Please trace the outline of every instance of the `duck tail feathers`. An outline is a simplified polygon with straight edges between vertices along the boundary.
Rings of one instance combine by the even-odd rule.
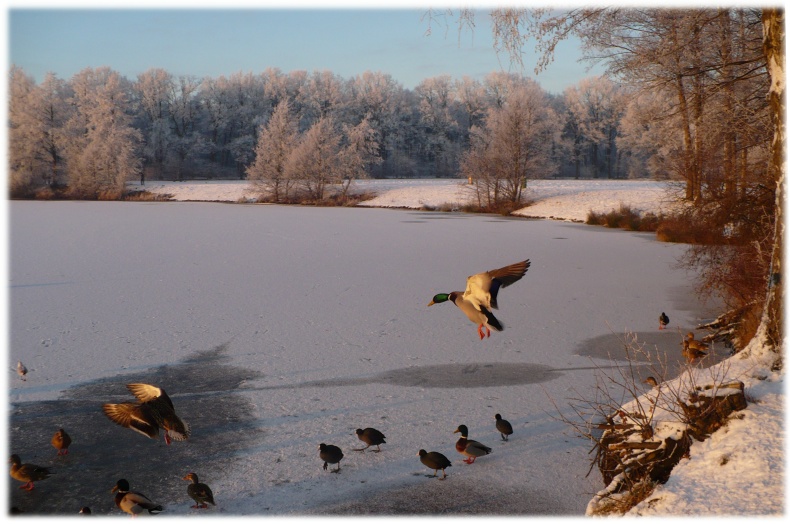
[[[504,327],[501,323],[490,311],[483,307],[481,307],[481,311],[486,317],[488,326],[493,329],[499,331],[503,331]],[[494,302],[493,298],[491,302]]]

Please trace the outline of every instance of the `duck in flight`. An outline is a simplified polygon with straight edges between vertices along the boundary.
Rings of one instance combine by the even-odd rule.
[[[509,286],[522,278],[530,266],[530,259],[500,268],[479,273],[468,277],[465,292],[455,291],[448,293],[440,293],[435,295],[428,306],[448,301],[452,302],[474,323],[478,325],[478,334],[481,340],[486,337],[490,337],[490,327],[500,332],[505,328],[498,319],[492,314],[491,309],[498,309],[497,298],[499,289]]]

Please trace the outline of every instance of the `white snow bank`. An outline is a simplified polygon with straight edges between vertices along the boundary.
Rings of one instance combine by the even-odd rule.
[[[513,213],[524,217],[547,218],[581,222],[585,221],[590,210],[601,213],[626,205],[643,213],[651,212],[656,214],[671,210],[672,202],[668,191],[671,183],[645,180],[533,180],[529,181],[525,196],[532,204]],[[376,193],[375,197],[358,205],[366,207],[384,207],[418,209],[447,207],[455,208],[475,199],[474,187],[459,179],[385,179],[354,181],[354,191]],[[170,182],[156,181],[146,183],[144,187],[137,184],[130,184],[130,188],[143,189],[156,194],[170,194],[175,201],[209,201],[236,202],[255,199],[259,191],[248,181],[202,181]]]

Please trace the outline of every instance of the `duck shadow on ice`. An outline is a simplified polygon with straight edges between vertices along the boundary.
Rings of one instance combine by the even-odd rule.
[[[50,514],[76,515],[82,506],[89,506],[94,514],[119,514],[110,491],[120,477],[129,480],[132,490],[139,490],[166,507],[170,503],[192,504],[186,493],[187,484],[181,478],[190,471],[200,472],[208,465],[215,471],[227,470],[243,451],[260,443],[263,431],[255,421],[253,407],[243,396],[236,393],[246,381],[261,377],[258,372],[228,365],[225,355],[226,344],[210,350],[199,352],[179,363],[78,385],[64,392],[60,399],[54,401],[11,403],[9,417],[9,453],[19,454],[23,462],[52,468],[54,473],[49,479],[35,483],[34,491],[18,490],[18,482],[11,479],[9,507],[15,506],[27,514],[45,515]],[[192,426],[192,434],[188,441],[166,445],[162,436],[155,441],[109,422],[101,410],[105,402],[127,402],[135,401],[124,385],[135,382],[162,385],[172,398],[178,414]],[[58,428],[65,428],[73,440],[69,454],[59,457],[49,441]]]

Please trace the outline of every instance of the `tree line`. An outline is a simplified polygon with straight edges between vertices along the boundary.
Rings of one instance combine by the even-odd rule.
[[[67,185],[75,196],[89,198],[122,191],[124,181],[139,178],[177,180],[196,178],[267,178],[257,157],[274,146],[268,143],[278,107],[286,108],[293,140],[327,138],[348,154],[355,148],[357,168],[325,174],[328,179],[356,177],[455,177],[473,170],[460,168],[470,148],[479,153],[484,136],[492,132],[497,113],[539,107],[539,119],[516,131],[533,141],[529,164],[521,176],[532,178],[559,176],[620,178],[651,175],[632,169],[631,153],[625,154],[616,140],[629,95],[606,78],[587,78],[561,95],[548,94],[534,80],[494,71],[482,81],[441,76],[425,79],[413,91],[405,88],[386,73],[367,72],[347,80],[327,71],[284,73],[277,69],[201,79],[189,75],[175,76],[162,69],[151,69],[130,80],[108,67],[87,68],[66,81],[49,72],[39,85],[19,67],[11,66],[9,95],[10,193],[20,197],[42,186]],[[305,173],[294,174],[295,159],[288,176],[264,181],[287,192],[291,185],[280,185],[281,181],[313,180]]]

